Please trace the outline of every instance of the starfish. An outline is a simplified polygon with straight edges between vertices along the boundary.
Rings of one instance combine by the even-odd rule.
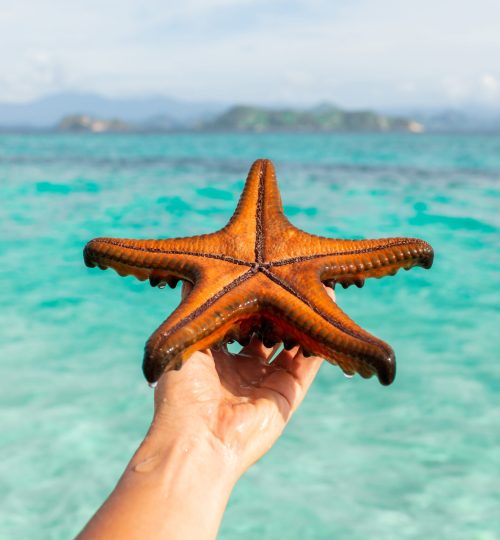
[[[86,266],[113,267],[121,276],[132,275],[141,280],[149,279],[151,286],[165,287],[166,282],[174,288],[180,279],[193,285],[190,293],[152,335],[146,344],[143,366],[144,375],[150,383],[156,382],[165,370],[180,368],[193,352],[236,340],[244,346],[255,333],[268,348],[281,341],[287,350],[299,344],[305,356],[319,356],[338,366],[348,375],[357,373],[366,378],[376,374],[383,385],[391,384],[395,375],[395,356],[390,346],[355,324],[329,297],[324,286],[362,286],[366,278],[393,275],[401,268],[408,269],[415,266],[430,268],[433,260],[433,248],[423,240],[411,238],[388,238],[373,240],[348,240],[332,239],[309,234],[293,226],[285,217],[272,161],[261,159],[252,165],[236,210],[226,226],[214,233],[182,238],[147,240],[97,238],[90,241],[83,250]]]

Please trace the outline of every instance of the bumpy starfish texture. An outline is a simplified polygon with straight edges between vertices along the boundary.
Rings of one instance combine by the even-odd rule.
[[[340,240],[311,235],[293,226],[284,215],[273,164],[268,160],[257,160],[252,166],[235,213],[224,228],[215,233],[184,238],[145,240],[98,238],[89,242],[83,251],[86,266],[113,267],[121,276],[132,275],[141,280],[149,279],[152,286],[175,286],[179,279],[192,283],[192,291],[150,338],[146,344],[143,369],[148,382],[155,382],[165,370],[180,368],[193,352],[236,340],[242,344],[248,343],[252,335],[257,334],[267,347],[282,341],[286,349],[300,344],[305,355],[319,356],[340,367],[347,374],[357,373],[366,378],[376,374],[383,385],[391,384],[395,374],[395,359],[392,347],[368,333],[349,319],[329,297],[323,285],[334,287],[337,282],[344,287],[354,284],[361,288],[366,278],[393,275],[401,268],[409,269],[415,265],[430,269],[433,259],[433,251],[430,245],[422,240],[410,238],[389,238],[374,240]]]

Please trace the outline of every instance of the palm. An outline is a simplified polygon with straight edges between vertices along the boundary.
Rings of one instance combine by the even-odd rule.
[[[192,424],[196,429],[207,428],[222,443],[233,450],[246,455],[249,464],[258,459],[275,441],[293,412],[299,406],[322,361],[318,358],[304,358],[297,348],[290,351],[282,351],[271,364],[266,362],[275,350],[266,348],[258,341],[254,339],[251,344],[243,349],[240,354],[232,355],[227,350],[198,352],[178,371],[167,372],[160,380],[156,392],[157,416],[167,416],[171,421]]]

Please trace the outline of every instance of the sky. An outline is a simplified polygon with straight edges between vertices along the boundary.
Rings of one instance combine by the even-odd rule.
[[[20,102],[62,91],[86,91],[121,97],[160,95],[192,101],[231,103],[309,105],[325,101],[348,107],[398,108],[403,107],[482,106],[500,109],[500,1],[493,0],[133,0],[0,0],[0,101]]]

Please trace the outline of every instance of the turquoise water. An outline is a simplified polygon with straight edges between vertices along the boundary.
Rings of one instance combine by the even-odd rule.
[[[433,270],[414,269],[380,281],[370,279],[363,289],[338,290],[338,303],[359,323],[394,346],[399,365],[396,382],[386,389],[375,380],[345,379],[339,369],[324,364],[310,394],[276,446],[246,474],[233,493],[220,533],[220,539],[423,539],[495,539],[500,537],[500,398],[499,317],[500,137],[462,136],[288,136],[192,136],[0,136],[0,538],[66,539],[75,534],[109,493],[148,426],[152,410],[152,393],[140,373],[144,341],[179,301],[179,291],[153,289],[132,279],[83,267],[82,246],[94,236],[162,237],[198,234],[220,228],[231,215],[251,161],[260,156],[275,160],[287,214],[295,224],[313,233],[342,237],[419,236],[431,242],[437,252]]]

